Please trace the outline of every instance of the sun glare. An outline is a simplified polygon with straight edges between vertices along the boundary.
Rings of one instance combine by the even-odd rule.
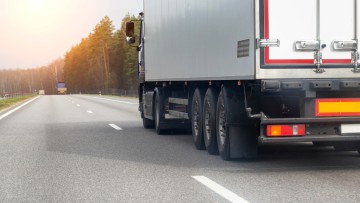
[[[31,0],[31,4],[34,9],[39,9],[43,8],[44,4],[44,0]]]

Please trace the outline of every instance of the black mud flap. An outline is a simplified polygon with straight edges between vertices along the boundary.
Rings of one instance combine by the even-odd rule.
[[[245,158],[249,159],[258,157],[257,156],[257,148],[258,142],[255,135],[251,135],[254,133],[252,130],[242,127],[238,125],[229,125],[228,124],[227,129],[229,133],[230,149],[230,155],[232,159],[240,159]],[[246,135],[248,136],[243,136]]]
[[[251,127],[254,124],[253,121],[248,118],[247,113],[245,109],[245,99],[244,92],[242,87],[224,87],[223,85],[224,99],[227,115],[226,119],[227,123],[226,126],[229,138],[230,154],[231,159],[240,159],[244,158],[249,159],[257,157],[257,151],[258,141],[255,128]]]

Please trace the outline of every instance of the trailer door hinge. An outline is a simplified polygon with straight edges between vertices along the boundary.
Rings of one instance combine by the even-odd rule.
[[[351,54],[352,64],[354,67],[353,72],[356,73],[360,73],[360,66],[359,61],[360,63],[358,48],[358,41],[356,40],[351,40],[347,41],[333,41],[333,50],[336,51],[349,51],[353,52]]]
[[[354,67],[353,72],[356,73],[360,73],[360,68],[359,61],[360,61],[359,57],[359,53],[356,49],[356,51],[353,51],[351,55],[352,57],[352,63]]]
[[[257,39],[257,48],[273,47],[280,47],[280,40],[278,39]]]
[[[295,50],[298,51],[310,51],[314,52],[314,63],[317,69],[313,70],[317,73],[322,73],[326,71],[322,68],[321,69],[322,61],[322,48],[323,50],[326,46],[326,44],[321,44],[320,40],[306,40],[302,41],[296,41],[295,44]]]

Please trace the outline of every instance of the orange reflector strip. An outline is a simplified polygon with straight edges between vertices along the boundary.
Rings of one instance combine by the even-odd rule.
[[[300,124],[296,125],[268,125],[267,128],[267,136],[275,137],[290,136],[304,136],[305,134],[305,125],[303,124]]]
[[[317,117],[336,116],[360,116],[360,99],[348,98],[344,98],[346,99],[318,99],[317,98],[315,106],[316,104],[315,114]]]

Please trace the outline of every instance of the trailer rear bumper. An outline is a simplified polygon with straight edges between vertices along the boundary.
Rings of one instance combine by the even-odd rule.
[[[356,125],[360,124],[360,117],[328,117],[326,118],[293,118],[283,119],[285,118],[277,119],[265,119],[261,121],[261,132],[258,140],[261,143],[278,143],[301,142],[343,142],[360,141],[360,128],[358,132],[346,133],[341,130],[342,126],[356,124]],[[299,136],[268,136],[266,130],[268,125],[297,125],[302,124],[306,125],[306,131],[305,135]]]
[[[263,135],[259,137],[259,142],[262,143],[281,143],[300,142],[320,142],[324,141],[328,142],[347,141],[360,141],[360,133],[359,135],[345,136],[335,135],[317,136],[313,136],[293,137],[279,137],[275,138],[263,136]]]

